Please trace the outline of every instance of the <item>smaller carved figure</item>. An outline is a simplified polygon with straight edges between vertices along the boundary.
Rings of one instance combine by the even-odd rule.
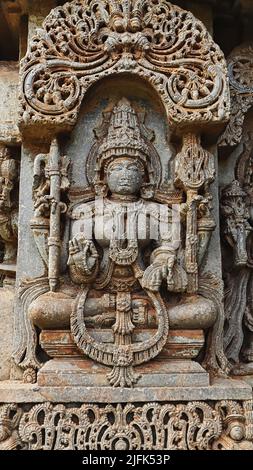
[[[1,146],[0,149],[0,239],[4,245],[4,252],[3,263],[15,263],[17,248],[17,230],[18,208],[17,210],[18,198],[14,196],[14,189],[16,189],[18,176],[18,163],[15,159],[11,158],[10,150],[6,146]]]
[[[21,442],[18,432],[18,426],[22,413],[22,409],[15,404],[9,404],[3,405],[0,409],[0,450],[16,450],[20,448],[24,448],[24,446]]]
[[[253,278],[252,274],[253,262],[252,244],[253,240],[253,224],[252,209],[253,205],[252,156],[252,135],[245,135],[243,149],[238,159],[235,171],[236,179],[222,190],[221,210],[222,216],[222,228],[225,239],[229,245],[223,246],[224,260],[225,285],[226,289],[225,294],[225,313],[226,319],[224,337],[225,352],[231,363],[232,374],[239,375],[244,375],[253,374],[253,309],[252,305],[253,293]],[[228,250],[228,246],[233,250],[234,255],[232,259],[226,255]]]

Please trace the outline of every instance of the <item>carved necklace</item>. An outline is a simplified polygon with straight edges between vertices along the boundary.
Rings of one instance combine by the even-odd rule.
[[[130,221],[131,228],[130,229],[131,232],[128,236],[126,227],[127,221],[127,217],[130,215],[130,218],[135,218],[137,216],[138,212],[139,206],[142,205],[142,200],[140,205],[140,202],[135,203],[138,207],[135,207],[135,210],[130,214],[129,207],[130,206],[122,204],[119,208],[118,205],[111,204],[111,208],[113,215],[113,219],[116,224],[114,231],[110,240],[109,252],[109,256],[112,261],[119,265],[128,266],[132,264],[137,260],[138,254],[138,240],[136,234],[136,220],[132,220],[128,220],[128,225]]]

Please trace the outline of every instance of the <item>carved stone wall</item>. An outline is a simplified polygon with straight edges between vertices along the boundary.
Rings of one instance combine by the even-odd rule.
[[[252,260],[253,204],[252,191],[253,133],[251,44],[238,45],[226,60],[221,48],[215,41],[218,5],[198,8],[198,2],[184,2],[186,10],[165,0],[89,0],[26,2],[20,0],[16,6],[22,19],[20,42],[19,90],[17,86],[17,65],[0,62],[0,97],[6,106],[0,121],[0,299],[2,310],[0,322],[0,450],[241,450],[253,450],[252,378],[253,372]]]

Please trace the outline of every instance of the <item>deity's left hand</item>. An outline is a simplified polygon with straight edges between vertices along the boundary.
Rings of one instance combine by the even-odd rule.
[[[161,286],[163,280],[167,278],[168,270],[167,265],[159,262],[154,262],[146,269],[143,275],[142,280],[142,287],[149,290],[154,292],[158,292]]]

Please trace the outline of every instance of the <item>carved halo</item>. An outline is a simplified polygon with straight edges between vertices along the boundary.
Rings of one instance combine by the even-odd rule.
[[[171,127],[179,129],[187,125],[207,125],[228,120],[230,107],[226,65],[224,56],[207,31],[203,24],[191,14],[163,0],[127,0],[123,2],[107,0],[75,0],[52,10],[44,22],[42,29],[38,29],[30,43],[28,51],[21,64],[22,89],[21,96],[21,128],[32,129],[33,125],[41,130],[42,123],[45,128],[58,131],[71,129],[77,120],[79,108],[86,92],[93,84],[106,77],[129,73],[139,77],[150,83],[162,101]]]

